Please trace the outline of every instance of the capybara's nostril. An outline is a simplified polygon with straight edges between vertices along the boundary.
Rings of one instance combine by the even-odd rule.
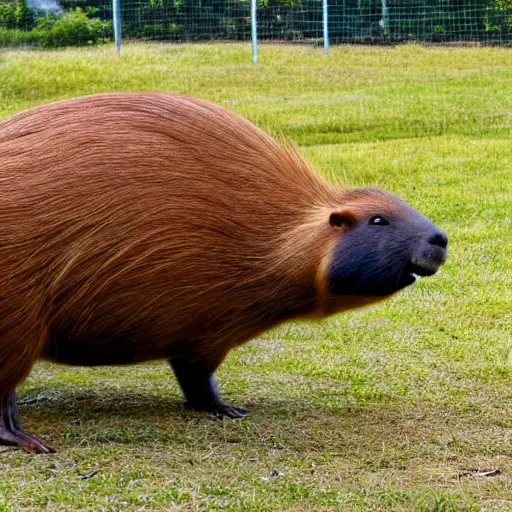
[[[431,236],[428,240],[428,243],[432,245],[436,245],[444,249],[447,247],[448,243],[448,239],[446,235],[446,234],[441,231],[437,231],[436,233]]]

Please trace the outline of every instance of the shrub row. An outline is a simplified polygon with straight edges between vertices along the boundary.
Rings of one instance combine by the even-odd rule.
[[[29,45],[45,48],[57,48],[61,47],[90,45],[105,42],[111,40],[112,28],[112,21],[104,21],[95,17],[90,17],[79,7],[66,12],[62,16],[52,15],[33,19],[30,23],[28,17],[24,18],[20,27],[11,21],[12,17],[6,17],[3,10],[4,18],[0,9],[0,47],[9,47]]]

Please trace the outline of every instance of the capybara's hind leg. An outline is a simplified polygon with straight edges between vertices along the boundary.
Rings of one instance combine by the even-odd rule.
[[[215,381],[213,377],[213,373],[222,360],[223,356],[216,364],[207,363],[195,360],[192,358],[182,357],[173,357],[169,361],[186,398],[185,407],[191,410],[208,412],[220,417],[226,417],[234,419],[242,418],[248,415],[248,411],[246,409],[228,404],[222,401],[219,395]]]
[[[27,453],[52,453],[56,451],[52,448],[45,445],[34,437],[27,434],[22,431],[18,416],[17,407],[17,400],[16,393],[12,392],[0,400],[0,444],[17,446]]]

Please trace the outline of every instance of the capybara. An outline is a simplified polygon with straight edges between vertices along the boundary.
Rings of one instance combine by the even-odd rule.
[[[435,273],[446,258],[447,237],[440,229],[395,196],[377,189],[351,189],[329,185],[316,175],[296,149],[277,142],[238,115],[202,100],[164,94],[105,94],[63,101],[25,111],[0,124],[0,441],[34,453],[54,450],[21,430],[16,407],[16,389],[38,359],[85,366],[128,364],[167,358],[185,395],[187,408],[235,418],[248,414],[244,409],[226,404],[220,398],[212,375],[229,351],[271,327],[295,317],[321,317],[381,300],[411,284],[417,275],[426,276]]]

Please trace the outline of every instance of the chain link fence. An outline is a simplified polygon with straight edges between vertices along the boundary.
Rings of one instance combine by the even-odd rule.
[[[512,45],[512,0],[328,0],[327,23],[330,44],[391,44],[405,42]],[[120,17],[123,40],[175,42],[210,41],[249,41],[251,37],[251,0],[120,0]],[[102,0],[0,0],[0,47],[32,46],[44,48],[107,43],[113,40],[113,7],[111,2]],[[318,45],[325,44],[322,0],[257,0],[257,39],[261,42],[281,42]]]

